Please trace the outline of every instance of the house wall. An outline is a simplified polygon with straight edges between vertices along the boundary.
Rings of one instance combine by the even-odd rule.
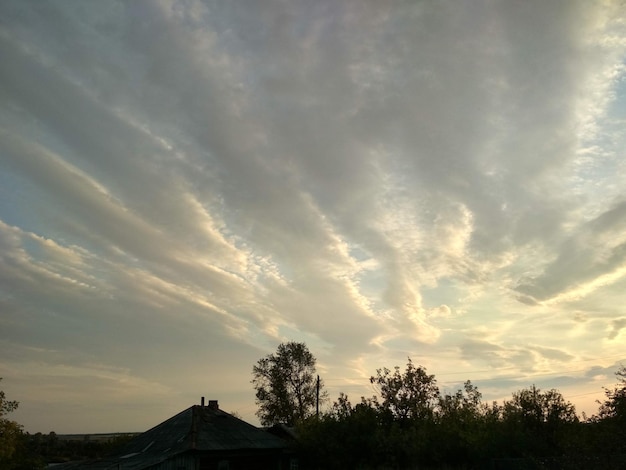
[[[289,470],[289,457],[282,453],[273,452],[271,453],[226,453],[219,455],[209,455],[200,457],[198,470]]]
[[[146,468],[145,470],[290,470],[290,464],[294,457],[290,454],[275,452],[268,453],[264,452],[253,453],[245,452],[221,452],[208,454],[200,453],[187,453],[175,456],[163,462]]]
[[[145,468],[145,470],[199,470],[199,465],[197,457],[189,453],[185,453],[170,458],[165,461],[155,465]]]

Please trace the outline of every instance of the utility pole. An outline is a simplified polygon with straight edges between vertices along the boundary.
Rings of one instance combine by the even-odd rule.
[[[320,385],[320,379],[319,375],[317,375],[316,388],[316,418],[319,418],[319,403]]]

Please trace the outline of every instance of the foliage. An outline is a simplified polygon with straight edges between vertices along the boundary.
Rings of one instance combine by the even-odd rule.
[[[4,391],[0,391],[0,469],[5,468],[10,468],[9,463],[12,459],[15,453],[22,434],[22,426],[16,422],[3,417],[16,410],[19,404],[17,401],[12,401],[7,399]]]
[[[487,404],[482,403],[482,395],[477,388],[469,380],[464,383],[464,387],[451,394],[446,394],[440,397],[437,409],[437,444],[439,459],[451,463],[459,464],[474,460],[486,450],[485,440],[486,424],[492,411]],[[495,410],[497,415],[499,410]]]
[[[626,366],[622,365],[615,374],[618,378],[618,385],[612,389],[605,389],[606,400],[600,404],[599,413],[599,419],[611,420],[626,424]]]
[[[259,360],[253,368],[253,378],[252,382],[256,390],[256,402],[259,407],[257,415],[263,425],[270,425],[278,423],[293,425],[312,415],[316,408],[317,398],[316,360],[304,343],[288,342],[279,345],[275,354],[271,354]],[[323,401],[326,397],[321,379],[319,385],[319,399]]]
[[[626,370],[619,370],[620,385],[607,393],[607,400],[601,407],[602,413],[591,420],[580,421],[573,406],[556,389],[542,390],[534,386],[514,392],[511,398],[503,403],[484,403],[479,389],[468,380],[457,392],[441,394],[437,388],[435,378],[409,359],[406,369],[380,369],[369,381],[377,387],[377,396],[361,399],[360,403],[353,405],[346,394],[341,393],[330,409],[318,418],[311,417],[299,423],[297,449],[302,457],[302,468],[321,469],[355,468],[360,469],[470,469],[507,468],[612,469],[623,468],[626,438],[623,426],[616,426],[624,408],[620,408],[626,387]]]
[[[508,453],[517,456],[524,456],[528,454],[545,457],[563,454],[569,434],[568,429],[579,421],[574,406],[565,400],[560,392],[554,389],[543,391],[534,386],[514,393],[511,400],[504,403],[502,414],[503,424],[501,428],[502,435],[506,437]]]
[[[87,435],[74,439],[60,438],[54,431],[48,434],[36,433],[37,434],[22,433],[17,443],[15,452],[12,458],[0,464],[0,470],[35,470],[42,469],[49,465],[73,461],[81,461],[101,458],[114,453],[132,438],[134,434],[122,434],[116,435],[107,440],[99,439],[92,439]]]
[[[108,455],[130,439],[132,435],[118,435],[107,441],[91,440],[87,438],[79,440],[67,440],[61,439],[53,432],[46,435],[40,433],[32,434],[23,432],[21,425],[4,417],[18,408],[19,402],[7,400],[4,391],[0,391],[0,470],[37,470],[45,468],[46,464],[66,462],[72,460],[94,459]]]
[[[598,414],[590,419],[590,424],[594,430],[594,436],[603,449],[605,453],[619,454],[626,455],[626,367],[622,365],[615,374],[618,379],[617,385],[612,389],[605,389],[605,394],[606,398],[603,402],[599,402],[599,406]]]
[[[379,446],[381,439],[377,412],[370,402],[364,399],[354,407],[346,395],[340,394],[339,398],[332,406],[331,410],[325,413],[320,418],[312,417],[300,423],[297,428],[298,434],[298,450],[311,467],[328,469],[353,468],[366,468],[381,461],[382,450]]]
[[[534,385],[528,389],[524,389],[514,393],[512,400],[505,402],[504,409],[504,419],[509,419],[520,420],[530,427],[537,427],[543,424],[548,424],[564,422],[567,423],[575,422],[578,420],[574,406],[570,403],[565,401],[561,393],[554,389],[543,392]]]
[[[11,401],[6,399],[5,392],[0,390],[0,417],[1,417],[16,410],[19,406],[19,402],[15,401]],[[2,379],[0,377],[0,382]]]
[[[380,405],[381,411],[389,414],[394,420],[405,421],[420,419],[428,419],[432,418],[435,405],[439,397],[439,392],[434,375],[428,375],[421,366],[416,367],[409,357],[404,373],[400,373],[400,368],[396,366],[393,372],[387,368],[377,369],[377,375],[370,377],[370,382],[378,388],[382,401]]]

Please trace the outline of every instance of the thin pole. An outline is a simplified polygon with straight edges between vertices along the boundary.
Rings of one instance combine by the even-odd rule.
[[[319,375],[317,375],[316,388],[316,416],[318,419],[319,415],[319,404],[320,384],[320,379]]]

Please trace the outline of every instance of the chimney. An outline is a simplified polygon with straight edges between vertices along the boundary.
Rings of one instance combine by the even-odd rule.
[[[219,409],[218,400],[209,400],[208,403],[208,407],[213,410],[217,410]]]
[[[205,405],[205,398],[203,395],[201,398],[201,407],[204,407]]]

